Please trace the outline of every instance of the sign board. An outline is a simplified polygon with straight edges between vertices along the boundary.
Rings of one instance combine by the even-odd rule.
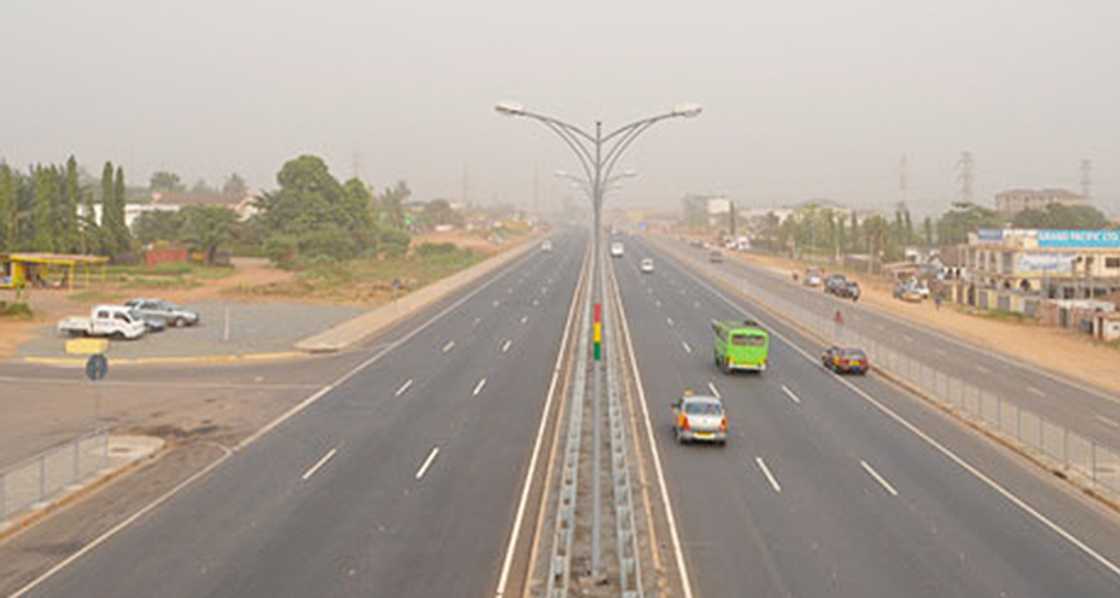
[[[78,338],[65,341],[65,351],[68,354],[81,355],[90,355],[104,353],[108,348],[108,340],[97,338]]]
[[[102,354],[94,354],[89,357],[86,363],[85,369],[87,377],[92,381],[97,381],[102,379],[106,376],[108,368],[108,363],[106,357]]]
[[[1038,246],[1042,248],[1105,248],[1120,249],[1120,230],[1058,230],[1044,229],[1038,231]]]
[[[1070,254],[1056,253],[1021,253],[1016,256],[1014,271],[1018,273],[1047,273],[1068,274],[1072,273],[1075,256]]]
[[[977,240],[983,242],[1002,242],[1004,235],[1003,229],[982,229],[977,230]]]

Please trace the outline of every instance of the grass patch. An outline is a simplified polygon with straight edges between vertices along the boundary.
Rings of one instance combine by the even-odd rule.
[[[469,267],[485,259],[483,255],[451,245],[437,244],[401,257],[368,258],[340,261],[327,258],[320,258],[304,261],[294,280],[250,287],[230,288],[229,293],[335,302],[376,304],[388,301]]]
[[[102,288],[94,288],[72,293],[67,295],[67,299],[73,302],[86,304],[89,303],[97,304],[106,303],[116,303],[124,299],[126,294],[118,290]]]
[[[1025,314],[1001,309],[988,310],[977,309],[973,313],[978,316],[992,320],[1008,322],[1019,324],[1035,324],[1037,320]]]
[[[29,304],[25,302],[12,302],[0,301],[0,318],[9,318],[14,319],[29,320],[33,318],[33,312]]]

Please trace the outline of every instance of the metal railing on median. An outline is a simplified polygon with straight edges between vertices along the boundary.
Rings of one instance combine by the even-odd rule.
[[[0,522],[15,514],[45,502],[62,492],[69,486],[80,482],[108,465],[108,431],[102,430],[85,435],[55,446],[17,464],[0,471]]]
[[[1100,443],[1054,422],[1006,397],[1001,396],[931,367],[922,358],[875,340],[835,321],[833,313],[823,314],[802,308],[746,279],[710,267],[689,256],[696,266],[704,267],[711,276],[791,320],[827,342],[863,348],[874,368],[882,370],[986,432],[1013,444],[1037,460],[1097,492],[1115,499],[1120,498],[1120,450]]]

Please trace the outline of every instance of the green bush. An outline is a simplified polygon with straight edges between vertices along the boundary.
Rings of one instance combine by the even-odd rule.
[[[278,266],[286,268],[291,267],[298,256],[299,243],[296,237],[284,235],[275,235],[268,238],[264,243],[263,252],[265,256]]]
[[[399,257],[406,254],[411,241],[410,235],[406,232],[402,230],[389,228],[382,231],[379,239],[382,252],[389,257]]]

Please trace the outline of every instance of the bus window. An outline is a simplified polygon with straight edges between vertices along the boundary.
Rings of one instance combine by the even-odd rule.
[[[736,334],[732,336],[731,341],[733,345],[738,346],[760,347],[766,345],[766,337],[762,335],[740,334]]]

